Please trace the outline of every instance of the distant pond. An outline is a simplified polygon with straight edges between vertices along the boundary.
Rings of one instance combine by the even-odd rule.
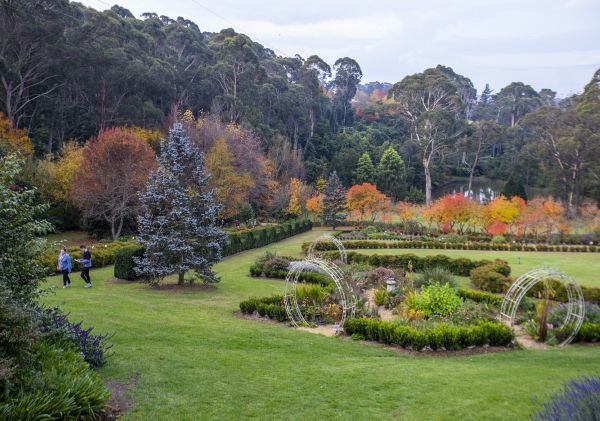
[[[500,194],[504,187],[505,181],[490,179],[483,177],[474,177],[471,190],[468,192],[468,178],[456,177],[450,181],[433,189],[432,195],[434,199],[441,197],[448,194],[455,194],[459,193],[472,198],[481,203],[486,203],[492,200]],[[545,194],[543,189],[535,188],[527,188],[526,190],[529,197]]]

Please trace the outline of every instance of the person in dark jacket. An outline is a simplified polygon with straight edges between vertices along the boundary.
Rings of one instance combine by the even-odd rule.
[[[64,248],[61,248],[60,253],[58,257],[58,261],[57,268],[62,274],[63,278],[63,288],[68,288],[71,283],[69,276],[69,274],[72,270],[70,255],[66,251]]]
[[[91,279],[89,273],[90,269],[92,266],[91,254],[87,247],[81,244],[80,249],[82,252],[82,259],[75,260],[83,265],[80,276],[86,283],[85,288],[92,288]]]

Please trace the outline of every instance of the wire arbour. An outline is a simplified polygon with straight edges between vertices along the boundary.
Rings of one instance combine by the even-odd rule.
[[[356,298],[352,290],[346,281],[340,268],[333,263],[322,259],[314,258],[296,262],[290,266],[285,282],[284,305],[291,324],[297,327],[308,324],[302,313],[297,298],[296,292],[299,281],[300,274],[305,271],[322,273],[332,279],[335,284],[339,297],[339,304],[342,309],[341,319],[338,323],[341,331],[347,319],[354,317],[356,306]]]
[[[310,259],[319,257],[315,255],[315,249],[318,243],[327,242],[332,242],[337,248],[340,254],[340,259],[345,265],[347,262],[347,253],[345,248],[343,244],[340,240],[333,236],[329,234],[324,234],[312,242],[309,247],[307,251],[307,257]]]
[[[521,302],[529,290],[537,284],[551,279],[560,282],[566,290],[568,299],[567,306],[567,313],[564,319],[562,326],[573,326],[569,336],[559,346],[564,346],[570,343],[576,336],[584,320],[585,314],[584,298],[581,289],[577,284],[574,279],[563,273],[547,267],[532,270],[520,276],[511,286],[506,294],[502,303],[500,316],[502,321],[512,328],[514,324],[516,313]]]

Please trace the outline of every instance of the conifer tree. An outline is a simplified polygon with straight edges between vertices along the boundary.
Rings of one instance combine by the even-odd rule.
[[[346,197],[346,193],[335,170],[329,177],[325,188],[323,200],[323,221],[325,225],[331,225],[334,230],[346,216],[343,212],[345,208]]]
[[[367,152],[364,152],[358,160],[356,169],[354,173],[354,184],[361,184],[365,182],[373,184],[375,181],[375,168],[369,155]]]
[[[517,196],[525,200],[528,200],[525,188],[520,178],[514,175],[510,175],[503,189],[502,193],[506,198],[510,199],[513,197]]]
[[[196,275],[189,282],[199,277],[204,283],[219,282],[212,269],[213,264],[222,259],[222,251],[227,239],[226,233],[217,226],[217,216],[223,206],[215,202],[214,193],[209,186],[210,175],[206,174],[202,155],[190,142],[186,136],[180,123],[175,123],[171,129],[168,138],[161,141],[160,155],[158,157],[158,168],[150,175],[145,191],[140,194],[142,212],[138,218],[139,230],[139,241],[145,248],[144,256],[136,259],[136,271],[154,283],[173,273],[178,273],[178,283],[183,285],[185,274],[192,269]]]
[[[405,190],[406,168],[403,160],[396,150],[390,146],[383,154],[377,168],[377,187],[382,192],[395,200],[398,200],[404,196]]]

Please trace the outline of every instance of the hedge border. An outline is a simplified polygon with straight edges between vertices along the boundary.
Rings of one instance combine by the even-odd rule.
[[[481,346],[485,345],[496,346],[507,346],[512,343],[514,336],[510,328],[500,323],[494,322],[485,322],[471,326],[457,326],[441,325],[423,331],[419,331],[411,327],[374,319],[357,318],[346,321],[344,328],[346,335],[359,335],[366,339],[388,344],[393,344],[405,348],[420,351],[427,347],[436,350],[455,350],[462,349],[472,346]]]
[[[593,253],[600,252],[600,246],[592,245],[587,246],[581,245],[557,245],[509,243],[473,242],[461,243],[454,243],[431,241],[407,240],[342,240],[342,243],[346,249],[436,249],[459,250],[503,251],[540,252],[572,252]],[[336,249],[334,244],[322,242],[315,245],[315,250],[320,251],[327,251]],[[302,246],[303,251],[307,251],[311,243],[305,242]]]

